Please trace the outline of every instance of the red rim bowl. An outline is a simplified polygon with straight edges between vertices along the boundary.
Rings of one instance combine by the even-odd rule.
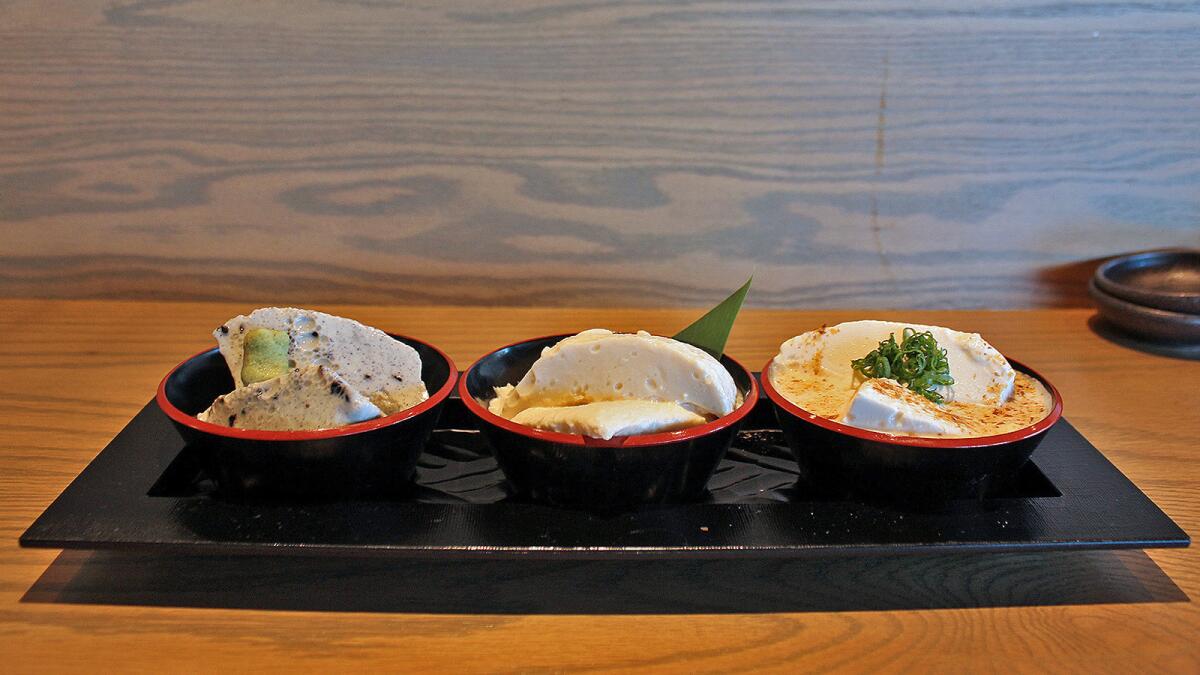
[[[770,374],[774,358],[763,366],[762,389],[773,403],[784,434],[803,471],[808,472],[811,481],[834,483],[860,493],[871,495],[941,498],[979,495],[989,482],[1014,474],[1030,457],[1047,432],[1062,417],[1063,403],[1060,393],[1046,378],[1020,362],[1008,359],[1014,368],[1035,378],[1045,386],[1052,398],[1051,410],[1043,419],[1026,427],[1002,434],[967,438],[934,438],[897,435],[850,426],[812,414],[786,399],[772,384]]]
[[[677,431],[619,437],[608,440],[542,430],[520,424],[491,413],[480,400],[491,400],[496,386],[517,383],[544,349],[571,335],[563,334],[525,340],[502,347],[480,358],[468,368],[459,383],[459,394],[467,409],[481,421],[480,426],[506,476],[520,494],[548,503],[599,508],[691,499],[703,494],[706,483],[729,447],[743,419],[750,413],[759,394],[755,379],[739,362],[725,355],[720,359],[743,395],[743,403],[731,413],[706,424]]]
[[[193,415],[205,409],[216,396],[232,390],[233,382],[224,360],[216,348],[204,350],[177,365],[160,381],[155,400],[187,443],[202,454],[207,470],[225,496],[246,496],[252,494],[284,494],[301,497],[366,495],[398,489],[410,480],[422,448],[435,424],[445,401],[453,391],[458,372],[452,361],[438,348],[407,336],[391,335],[417,350],[422,360],[422,377],[430,397],[417,405],[391,415],[330,429],[298,431],[271,431],[230,428],[201,421]]]

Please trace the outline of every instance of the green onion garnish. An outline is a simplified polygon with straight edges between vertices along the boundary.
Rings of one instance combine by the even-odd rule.
[[[936,403],[943,403],[943,397],[934,390],[936,386],[953,384],[945,349],[941,349],[930,331],[918,333],[912,327],[903,328],[901,343],[897,344],[893,333],[863,358],[852,360],[851,364],[853,369],[867,378],[880,378],[893,379],[913,391]]]

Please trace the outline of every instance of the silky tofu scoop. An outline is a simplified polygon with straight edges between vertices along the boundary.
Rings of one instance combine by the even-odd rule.
[[[349,319],[297,308],[265,308],[229,320],[213,333],[235,382],[235,390],[217,399],[210,408],[199,415],[200,420],[225,426],[266,430],[296,430],[330,428],[402,411],[428,398],[421,375],[421,360],[415,349],[378,330]]]

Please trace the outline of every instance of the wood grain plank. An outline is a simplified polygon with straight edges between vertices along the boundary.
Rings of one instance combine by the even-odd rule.
[[[922,3],[674,2],[558,0],[432,5],[368,1],[231,3],[220,1],[20,2],[0,9],[0,296],[234,300],[262,303],[411,303],[567,306],[704,305],[755,273],[751,305],[766,307],[1023,307],[1087,305],[1083,283],[1095,259],[1124,250],[1171,245],[1200,246],[1200,12],[1194,2],[1048,4],[1034,0]]]
[[[1195,549],[811,561],[715,561],[695,563],[442,563],[151,556],[18,549],[16,537],[150,397],[159,379],[175,362],[208,344],[211,327],[251,307],[243,303],[0,300],[0,437],[0,652],[13,669],[94,671],[101,665],[129,670],[410,670],[418,672],[804,671],[851,670],[878,672],[1195,672],[1200,666],[1200,612],[1192,600],[1200,591],[1200,559]],[[1063,391],[1069,419],[1188,532],[1200,531],[1195,440],[1200,434],[1200,410],[1193,403],[1200,362],[1137,353],[1091,332],[1087,309],[1018,312],[880,311],[871,315],[980,331],[1003,351],[1038,368]],[[595,326],[668,332],[694,319],[695,310],[517,308],[323,305],[324,309],[438,343],[463,367],[491,348],[520,338]],[[787,337],[824,323],[864,317],[864,312],[745,310],[730,340],[730,353],[756,370]]]

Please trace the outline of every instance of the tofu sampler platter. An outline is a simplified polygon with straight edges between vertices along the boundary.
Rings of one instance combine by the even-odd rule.
[[[578,333],[530,338],[486,353],[462,373],[438,347],[422,340],[310,309],[266,307],[232,318],[213,329],[214,346],[184,360],[163,378],[156,395],[20,538],[29,547],[457,558],[757,557],[1188,546],[1188,536],[1062,417],[1063,400],[1051,382],[965,328],[863,319],[832,326],[799,326],[773,358],[754,372],[724,353],[724,344],[749,284],[674,337],[582,326]]]

